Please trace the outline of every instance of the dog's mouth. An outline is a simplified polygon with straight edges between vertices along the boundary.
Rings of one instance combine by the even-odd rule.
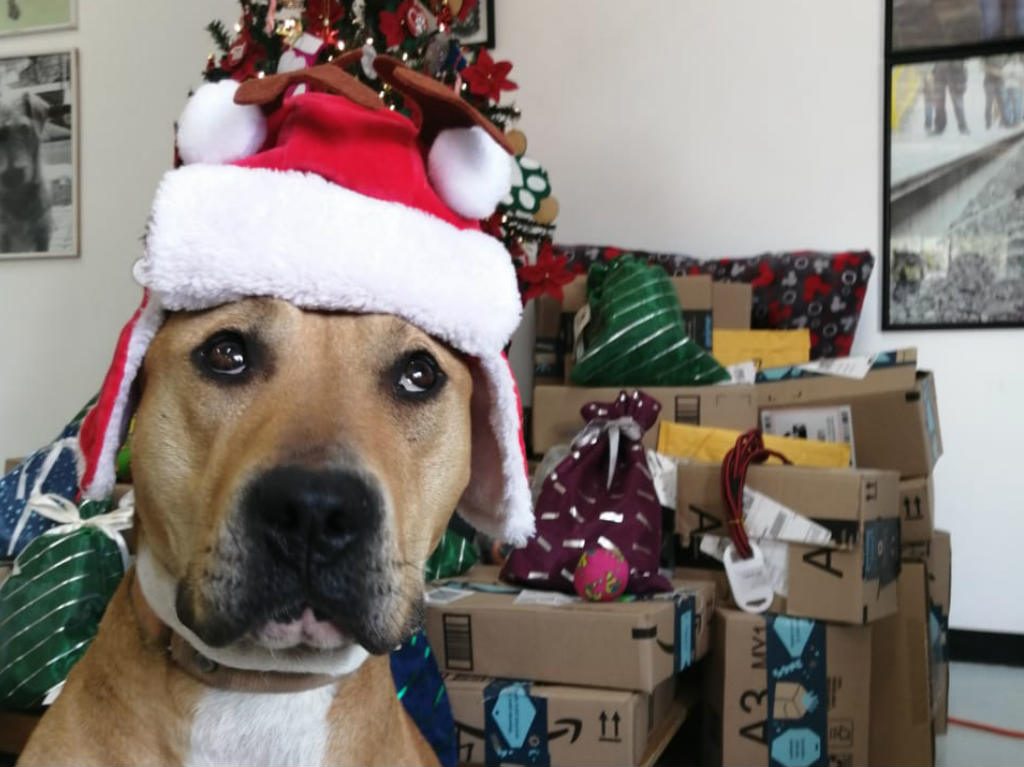
[[[351,644],[355,640],[327,615],[318,609],[306,604],[298,604],[277,611],[264,623],[251,632],[251,638],[258,644],[271,650],[285,650],[304,646],[321,650],[334,650]]]

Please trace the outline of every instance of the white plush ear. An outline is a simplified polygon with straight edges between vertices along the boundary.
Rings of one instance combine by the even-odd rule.
[[[180,156],[184,163],[227,164],[255,154],[264,144],[267,129],[265,118],[259,106],[235,104],[234,98],[239,84],[233,80],[228,79],[213,83],[203,84],[190,98],[178,122],[177,141]]]
[[[512,157],[478,125],[470,128],[445,129],[438,134],[428,154],[428,171],[432,184],[444,202],[459,215],[471,219],[482,219],[492,215],[499,201],[510,191],[512,175]]]

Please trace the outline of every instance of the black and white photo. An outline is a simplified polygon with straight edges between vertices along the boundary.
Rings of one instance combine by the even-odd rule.
[[[458,20],[453,24],[452,31],[463,45],[483,45],[487,48],[495,48],[495,21],[494,0],[477,0],[464,19]]]
[[[0,58],[0,258],[77,256],[78,252],[78,235],[76,61],[74,51]]]
[[[889,328],[1005,326],[1024,325],[1024,46],[1019,53],[953,58],[899,65],[891,67],[888,131],[888,222],[886,260],[885,326]]]
[[[1024,39],[1024,0],[891,0],[892,24],[892,51],[901,52],[930,48],[998,43],[1016,39]]]

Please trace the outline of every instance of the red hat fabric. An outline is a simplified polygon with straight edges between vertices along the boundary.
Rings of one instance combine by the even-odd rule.
[[[285,98],[265,120],[259,107],[234,104],[235,82],[203,86],[195,93],[179,124],[178,145],[185,165],[166,174],[155,197],[143,258],[135,265],[135,278],[147,290],[142,305],[122,334],[99,401],[82,426],[86,497],[103,498],[113,489],[115,456],[130,414],[129,389],[166,311],[205,309],[248,296],[275,296],[307,309],[396,314],[473,357],[473,475],[458,512],[482,531],[511,542],[523,542],[534,530],[521,435],[521,412],[516,385],[502,351],[518,325],[522,308],[514,269],[502,244],[480,231],[478,220],[493,210],[510,185],[512,159],[482,128],[461,127],[440,131],[430,148],[422,145],[416,123],[395,111],[370,108],[339,95],[312,91]]]

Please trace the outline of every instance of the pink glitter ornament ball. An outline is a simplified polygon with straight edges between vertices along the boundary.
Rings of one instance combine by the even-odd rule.
[[[612,601],[624,593],[628,584],[629,576],[629,564],[619,549],[614,546],[610,549],[595,547],[587,550],[580,558],[574,574],[574,586],[577,593],[581,598],[591,601]]]

